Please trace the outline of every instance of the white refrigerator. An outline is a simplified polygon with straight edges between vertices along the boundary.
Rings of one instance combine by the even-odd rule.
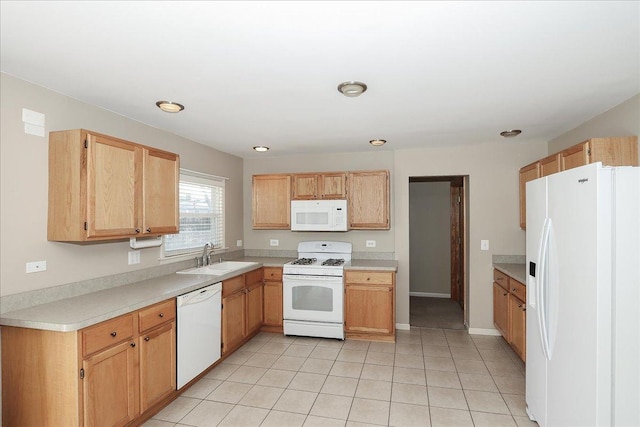
[[[599,162],[548,176],[526,183],[526,265],[527,269],[526,370],[526,402],[528,415],[541,426],[640,426],[640,292],[640,167],[603,167]]]

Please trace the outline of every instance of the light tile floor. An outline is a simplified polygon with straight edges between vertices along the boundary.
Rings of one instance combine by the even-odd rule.
[[[470,335],[465,331],[444,329],[412,328],[412,331],[397,331],[397,343],[389,343],[292,337],[262,332],[243,346],[144,425],[148,427],[193,426],[275,426],[279,427],[314,426],[364,426],[375,425],[408,427],[419,426],[538,426],[526,417],[524,397],[524,365],[501,337]]]

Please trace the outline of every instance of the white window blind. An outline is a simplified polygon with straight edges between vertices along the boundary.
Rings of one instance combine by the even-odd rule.
[[[224,222],[225,179],[189,171],[181,170],[179,188],[180,230],[179,234],[166,235],[164,242],[164,255],[168,257],[201,251],[206,242],[211,242],[214,248],[220,249],[225,247],[224,234]]]

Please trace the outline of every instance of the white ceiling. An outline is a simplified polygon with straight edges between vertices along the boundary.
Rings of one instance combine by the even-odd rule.
[[[640,1],[510,2],[147,2],[47,2],[1,1],[1,71],[243,158],[261,156],[250,149],[255,145],[271,146],[268,156],[333,151],[349,152],[378,150],[367,143],[376,137],[389,140],[382,150],[445,145],[464,145],[498,140],[500,130],[519,128],[524,133],[513,142],[521,143],[547,141],[640,92]],[[346,79],[364,81],[370,89],[359,98],[345,98],[335,88]],[[162,113],[154,104],[162,99],[183,103],[187,108],[179,114]]]

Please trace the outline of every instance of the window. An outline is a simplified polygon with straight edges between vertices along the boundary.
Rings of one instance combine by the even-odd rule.
[[[224,236],[224,221],[225,178],[216,177],[191,171],[181,170],[179,188],[180,232],[176,234],[164,236],[164,255],[168,257],[201,251],[206,242],[211,242],[215,249],[221,249],[225,247]]]

